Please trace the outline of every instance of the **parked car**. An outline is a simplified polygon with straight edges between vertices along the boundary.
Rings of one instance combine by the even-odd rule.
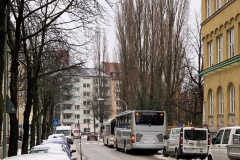
[[[65,146],[66,148],[66,152],[67,150],[68,156],[69,154],[71,158],[72,157],[72,153],[77,151],[74,149],[75,150],[70,150],[69,144],[64,141],[65,140],[59,139],[55,139],[53,140],[44,140],[42,143],[42,145],[49,144],[50,143],[61,144]]]
[[[92,139],[97,141],[98,140],[98,136],[96,132],[89,132],[87,135],[87,141],[91,140]]]
[[[4,158],[4,160],[71,160],[66,154],[52,153],[47,153],[43,154],[26,154],[20,155]]]
[[[115,134],[114,145],[114,146],[118,152],[120,149],[124,149],[124,152],[127,153],[130,151],[126,149],[130,148],[131,143],[129,143],[131,140],[131,130],[127,129],[122,129],[124,130],[117,130]]]

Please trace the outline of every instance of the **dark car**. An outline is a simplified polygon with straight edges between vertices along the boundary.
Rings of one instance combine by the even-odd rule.
[[[92,139],[97,141],[98,140],[98,136],[97,133],[93,132],[89,132],[87,135],[87,141],[91,140]]]

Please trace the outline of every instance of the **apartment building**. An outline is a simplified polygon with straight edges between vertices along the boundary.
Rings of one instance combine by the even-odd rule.
[[[202,0],[202,8],[201,6],[202,14],[202,33],[204,61],[204,70],[199,74],[204,77],[204,100],[203,105],[205,112],[205,117],[203,117],[211,132],[217,132],[222,127],[229,126],[240,125],[240,91],[240,53],[240,12],[239,8],[240,4],[240,0]]]
[[[111,81],[111,88],[110,86],[111,94],[111,98],[110,98],[112,110],[113,111],[110,118],[115,118],[117,114],[118,114],[121,112],[126,110],[126,106],[123,106],[126,104],[121,103],[121,89],[120,91],[121,85],[121,80],[122,74],[121,65],[120,63],[112,62],[102,62],[100,66],[100,69],[110,77]]]
[[[105,74],[101,72],[94,68],[74,68],[71,72],[71,84],[66,84],[72,87],[70,93],[63,93],[64,97],[63,101],[58,107],[58,108],[62,108],[60,114],[60,119],[61,125],[70,126],[73,128],[80,128],[84,132],[94,132],[94,126],[97,133],[100,125],[98,116],[94,112],[97,108],[98,103],[97,101],[99,90],[99,82],[103,79],[107,80],[104,83],[106,89],[105,92],[110,98],[110,77]],[[95,120],[95,126],[93,125]]]

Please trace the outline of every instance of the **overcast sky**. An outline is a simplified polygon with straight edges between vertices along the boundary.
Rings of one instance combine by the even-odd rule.
[[[113,58],[114,52],[114,45],[116,44],[115,35],[115,28],[113,20],[109,22],[109,26],[107,26],[105,27],[105,31],[107,35],[108,52],[110,61],[112,62],[116,59]],[[200,13],[201,5],[201,0],[189,0],[190,2],[190,13],[191,13],[190,17],[196,13],[196,12]],[[114,13],[112,9],[106,5],[107,8],[109,8],[109,14],[113,16],[114,19]],[[98,1],[103,1],[103,2],[106,0],[100,0]],[[91,67],[93,66],[88,66]]]

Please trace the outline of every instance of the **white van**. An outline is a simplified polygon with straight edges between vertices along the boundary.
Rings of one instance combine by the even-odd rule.
[[[163,155],[164,157],[168,157],[170,155],[174,155],[176,159],[183,158],[181,157],[192,158],[196,158],[205,159],[207,156],[210,143],[210,134],[208,130],[209,129],[203,128],[189,127],[185,127],[183,128],[173,128],[169,131],[167,135],[164,136],[165,141],[164,144]]]
[[[73,133],[74,139],[77,138],[81,138],[81,133],[80,129],[77,129],[77,128],[73,130]]]
[[[73,141],[72,130],[71,126],[57,126],[56,129],[56,134],[64,134],[64,135],[67,140],[69,144],[73,144]]]
[[[228,153],[227,152],[229,146],[230,148],[233,144],[233,135],[238,134],[240,134],[240,126],[233,126],[229,127],[224,127],[219,130],[215,137],[215,138],[212,139],[210,148],[208,158],[208,160],[232,160],[235,158],[232,158],[228,157]],[[235,147],[235,150],[230,151],[233,152],[230,154],[234,154],[234,152],[238,152]],[[237,159],[239,159],[238,157]]]

